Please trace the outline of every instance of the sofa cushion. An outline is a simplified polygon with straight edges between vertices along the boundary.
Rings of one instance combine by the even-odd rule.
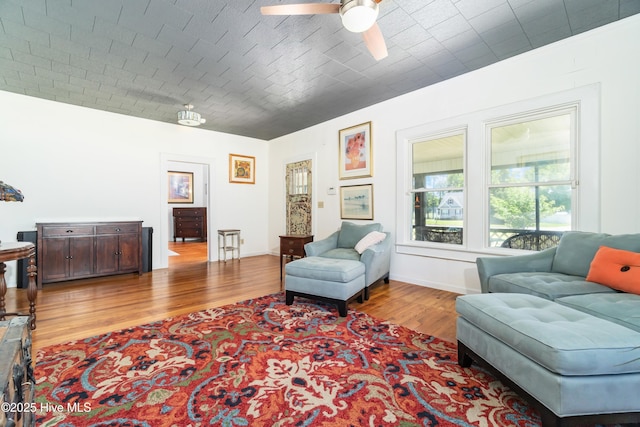
[[[342,259],[360,261],[360,256],[355,249],[351,248],[334,248],[336,249],[331,249],[319,255],[320,257],[327,258]]]
[[[615,292],[613,289],[596,283],[585,281],[584,277],[578,276],[573,276],[559,273],[539,272],[522,272],[520,273],[508,273],[491,276],[488,281],[488,291],[493,293],[504,292],[510,292],[534,295],[540,297],[550,300],[569,295],[592,293],[606,293]]]
[[[285,267],[286,275],[291,276],[333,282],[345,283],[350,282],[362,275],[362,287],[364,287],[364,281],[365,265],[358,261],[333,259],[318,257],[307,257],[295,260],[286,264]]]
[[[640,372],[640,333],[592,315],[546,300],[529,295],[515,294],[477,294],[460,296],[456,300],[456,310],[462,318],[549,370],[562,375],[608,375]]]
[[[382,225],[379,223],[375,223],[360,225],[348,222],[343,222],[340,231],[338,238],[337,247],[342,248],[354,248],[359,241],[368,234],[373,231],[382,231]]]
[[[557,299],[556,302],[566,306],[598,317],[618,324],[634,330],[640,332],[640,295],[631,294],[620,292],[613,292],[604,294],[592,294],[568,296]]]
[[[556,249],[551,271],[553,272],[585,277],[587,276],[591,262],[600,246],[604,246],[636,252],[640,252],[640,234],[632,234],[612,235],[604,233],[595,233],[575,231],[568,231],[562,237]]]
[[[622,291],[636,294],[640,294],[640,253],[628,251],[601,246],[591,263],[590,269],[586,279]]]

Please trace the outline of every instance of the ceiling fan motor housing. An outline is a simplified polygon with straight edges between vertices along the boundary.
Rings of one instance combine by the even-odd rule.
[[[379,8],[377,2],[373,0],[342,0],[342,5],[340,8],[340,13],[344,27],[351,32],[361,33],[372,27],[376,20],[379,12]]]

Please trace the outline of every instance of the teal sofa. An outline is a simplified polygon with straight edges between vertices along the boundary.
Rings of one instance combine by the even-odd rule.
[[[602,233],[571,231],[564,234],[557,247],[548,249],[538,253],[505,257],[481,257],[476,260],[482,293],[521,293],[534,295],[611,321],[640,332],[640,295],[621,292],[601,284],[586,281],[591,262],[601,245],[634,252],[640,252],[640,234],[613,235]]]
[[[531,254],[502,257],[481,257],[476,260],[482,294],[459,296],[456,302],[457,320],[458,364],[469,367],[473,361],[484,366],[519,394],[529,400],[539,410],[543,427],[624,423],[640,424],[640,401],[637,393],[640,388],[640,294],[618,291],[612,287],[586,280],[593,268],[592,261],[602,246],[640,254],[640,234],[615,235],[572,231],[564,234],[557,247]],[[616,258],[611,271],[621,272],[625,283],[635,283],[634,275],[623,273],[639,267]]]
[[[357,224],[349,222],[343,222],[338,230],[324,239],[305,244],[305,253],[307,257],[318,257],[359,261],[365,266],[365,300],[369,299],[369,287],[379,281],[389,282],[390,261],[392,246],[392,240],[389,232],[385,232],[386,238],[382,241],[369,247],[360,254],[355,248],[359,241],[372,232],[383,232],[381,223]]]

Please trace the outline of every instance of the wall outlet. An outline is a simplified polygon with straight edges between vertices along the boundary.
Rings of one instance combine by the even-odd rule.
[[[244,239],[240,239],[240,244],[244,244]]]
[[[324,203],[323,201],[319,201],[318,204],[318,208],[324,208]]]

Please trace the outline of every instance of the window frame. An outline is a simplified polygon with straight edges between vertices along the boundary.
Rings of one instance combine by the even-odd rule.
[[[455,127],[436,134],[431,134],[426,138],[418,138],[408,141],[409,145],[410,168],[411,166],[410,177],[413,184],[413,145],[420,143],[427,142],[444,138],[451,136],[462,135],[462,163],[463,185],[461,188],[455,187],[427,188],[422,187],[414,188],[412,184],[409,192],[415,197],[416,193],[445,192],[451,190],[461,190],[463,194],[463,226],[462,225],[463,235],[463,240],[461,244],[445,243],[432,242],[437,244],[459,247],[464,245],[464,231],[466,224],[466,209],[464,209],[466,205],[466,194],[467,176],[466,172],[467,160],[466,156],[467,136],[467,127]],[[412,241],[420,241],[411,239],[411,230],[408,238]],[[413,213],[412,211],[411,223],[413,227]]]
[[[600,232],[600,85],[595,84],[504,105],[493,107],[396,131],[397,170],[396,215],[396,253],[473,262],[480,255],[509,255],[527,253],[523,250],[489,247],[489,199],[488,195],[491,169],[489,152],[491,143],[487,138],[488,124],[513,118],[531,116],[572,107],[576,107],[576,128],[575,157],[572,165],[575,181],[572,196],[572,230]],[[412,141],[432,139],[437,136],[458,129],[466,129],[464,161],[465,185],[464,239],[462,246],[443,243],[411,240],[412,214],[409,199],[413,198],[412,177]]]
[[[492,188],[523,187],[531,188],[558,185],[571,185],[571,207],[575,206],[578,198],[577,183],[577,172],[579,168],[579,160],[577,156],[579,109],[579,104],[572,103],[543,109],[523,112],[524,113],[505,117],[500,117],[485,122],[485,132],[486,156],[487,161],[485,190],[487,199],[486,214],[490,214],[490,195]],[[568,114],[570,118],[570,132],[569,153],[570,163],[569,178],[565,180],[524,182],[509,184],[492,182],[493,163],[492,154],[493,140],[491,135],[494,128],[554,117]],[[491,249],[491,222],[489,216],[485,225],[485,240],[487,247]],[[572,231],[577,219],[577,210],[571,208],[571,221]]]

